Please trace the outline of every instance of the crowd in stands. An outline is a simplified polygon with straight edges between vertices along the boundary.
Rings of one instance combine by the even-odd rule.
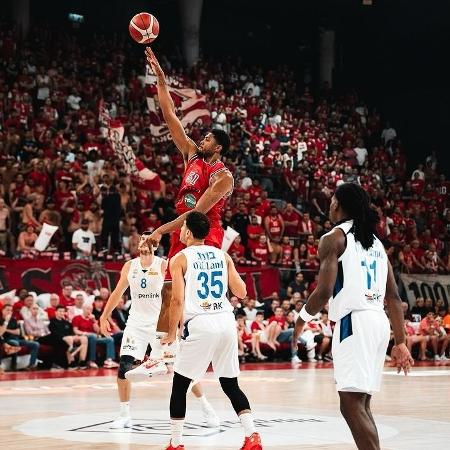
[[[205,93],[213,125],[230,133],[232,147],[224,159],[235,177],[235,189],[223,212],[222,225],[240,232],[229,251],[237,265],[274,265],[280,268],[283,286],[278,298],[261,302],[263,315],[255,313],[252,299],[244,299],[236,318],[242,354],[248,348],[256,359],[265,359],[263,349],[275,350],[288,341],[300,306],[317,284],[319,238],[333,227],[326,216],[335,187],[344,182],[361,183],[381,217],[377,233],[385,244],[395,272],[450,274],[450,233],[449,182],[441,172],[434,151],[411,174],[406,167],[407,152],[393,125],[383,123],[379,111],[369,108],[354,92],[336,93],[326,85],[316,92],[298,84],[296,74],[286,66],[273,69],[246,66],[240,61],[201,61],[189,71],[159,54],[167,74],[185,85]],[[183,159],[170,141],[158,142],[151,136],[150,126],[155,119],[148,113],[144,80],[144,54],[137,57],[132,42],[124,38],[99,35],[84,42],[71,32],[51,32],[42,28],[33,29],[25,41],[17,39],[15,26],[0,21],[0,255],[13,258],[40,258],[33,245],[44,222],[59,226],[48,250],[82,259],[136,255],[140,232],[153,229],[175,217],[175,199],[184,169]],[[36,365],[39,346],[55,346],[55,364],[63,367],[76,365],[95,367],[98,347],[104,347],[106,366],[113,366],[123,318],[114,342],[98,335],[97,317],[106,296],[89,303],[63,292],[50,296],[47,314],[19,289],[14,299],[3,301],[0,334],[3,340],[3,353],[13,355],[19,345],[30,349],[30,366]],[[160,180],[144,181],[129,175],[100,131],[97,105],[103,97],[112,117],[125,125],[125,140],[147,168],[159,173]],[[328,357],[331,328],[325,311],[303,339],[309,359]],[[196,122],[186,130],[197,142],[208,127]],[[442,338],[428,340],[435,356],[447,341]],[[167,255],[168,239],[166,235],[159,252]],[[414,332],[412,341],[423,334],[425,326]],[[433,311],[433,320],[440,321],[441,311]]]

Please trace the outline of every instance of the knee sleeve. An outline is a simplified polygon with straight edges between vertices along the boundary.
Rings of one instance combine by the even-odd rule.
[[[219,380],[222,388],[224,392],[230,400],[235,411],[238,414],[245,410],[250,410],[250,405],[248,400],[246,396],[239,387],[237,378],[228,378],[220,377]]]
[[[184,418],[186,413],[186,397],[189,386],[192,380],[179,374],[175,372],[173,379],[172,391],[170,401],[170,418],[180,419]]]
[[[118,373],[118,378],[121,379],[125,379],[125,375],[127,371],[131,370],[132,366],[134,362],[134,358],[132,356],[128,355],[124,355],[120,357]]]

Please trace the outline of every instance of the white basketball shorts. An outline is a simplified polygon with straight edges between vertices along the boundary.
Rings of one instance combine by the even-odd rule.
[[[207,371],[210,363],[212,363],[213,371],[217,377],[235,378],[239,375],[238,345],[236,324],[234,316],[231,312],[222,312],[224,313],[199,315],[185,322],[183,333],[174,366],[174,371],[194,381],[200,380]]]
[[[126,327],[123,334],[120,352],[120,356],[128,355],[133,357],[137,360],[141,361],[144,359],[149,343],[152,349],[152,355],[155,350],[157,354],[161,346],[160,341],[157,337],[156,329],[156,325],[144,325],[131,323],[127,323]]]
[[[371,393],[380,390],[382,375],[386,353],[390,337],[390,325],[386,314],[382,312],[365,310],[352,312],[337,322],[334,331],[332,349],[335,382],[338,391]]]

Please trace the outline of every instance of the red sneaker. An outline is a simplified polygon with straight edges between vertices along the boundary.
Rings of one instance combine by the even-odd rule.
[[[263,449],[261,441],[261,438],[259,434],[259,433],[254,432],[250,437],[245,437],[245,440],[243,445],[240,450],[261,450]]]
[[[185,450],[185,449],[184,445],[179,445],[175,447],[173,446],[172,445],[171,440],[169,444],[169,446],[164,450]]]

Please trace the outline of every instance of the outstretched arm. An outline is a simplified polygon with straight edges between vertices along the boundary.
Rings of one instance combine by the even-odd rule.
[[[175,112],[175,107],[166,83],[165,75],[156,57],[150,47],[146,47],[146,54],[147,60],[157,78],[157,86],[159,102],[165,120],[167,124],[175,144],[182,154],[185,161],[192,157],[197,151],[197,145],[186,134],[182,125]]]
[[[157,248],[162,235],[168,233],[169,233],[181,228],[188,214],[193,211],[198,211],[204,213],[206,213],[228,193],[233,189],[233,177],[229,171],[223,171],[215,175],[209,187],[199,199],[195,208],[181,215],[176,219],[161,226],[150,235],[147,239],[155,248]]]
[[[345,238],[341,230],[337,229],[332,232],[322,237],[320,241],[318,251],[321,264],[320,266],[318,282],[317,286],[310,296],[304,308],[309,315],[314,316],[321,311],[332,295],[338,271],[338,259],[345,249]],[[298,338],[302,333],[305,323],[304,319],[299,316],[296,322],[294,334],[292,342],[293,347],[297,345]]]

